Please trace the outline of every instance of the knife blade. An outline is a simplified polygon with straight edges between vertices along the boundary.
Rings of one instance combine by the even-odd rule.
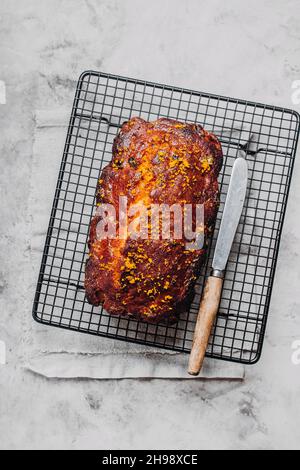
[[[247,189],[248,173],[248,167],[247,162],[243,157],[238,157],[234,163],[222,217],[215,249],[212,265],[213,271],[222,272],[225,270],[235,235],[239,222],[244,204]]]
[[[192,375],[197,375],[201,369],[213,324],[219,308],[222,290],[224,274],[234,238],[239,222],[243,207],[247,189],[248,171],[248,166],[245,158],[240,156],[236,160],[233,166],[223,213],[213,259],[211,275],[207,279],[205,284],[203,296],[201,301],[197,318],[191,352],[189,360],[188,373]]]

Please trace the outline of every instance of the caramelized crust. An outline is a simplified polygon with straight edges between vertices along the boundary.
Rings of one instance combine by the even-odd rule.
[[[151,323],[156,323],[163,320],[174,321],[181,310],[185,308],[204,259],[207,239],[213,227],[219,204],[219,194],[217,178],[222,164],[222,151],[220,143],[214,135],[204,130],[200,125],[183,123],[168,119],[159,119],[153,122],[147,122],[140,118],[133,118],[124,124],[114,141],[112,161],[103,170],[97,186],[97,205],[110,202],[115,208],[118,219],[119,196],[128,196],[128,207],[141,202],[148,207],[152,204],[181,204],[204,205],[204,225],[205,243],[203,249],[186,250],[186,238],[171,240],[157,239],[97,239],[96,227],[101,218],[96,214],[91,222],[89,240],[89,258],[86,265],[85,285],[87,300],[94,305],[101,305],[110,313],[144,320]]]

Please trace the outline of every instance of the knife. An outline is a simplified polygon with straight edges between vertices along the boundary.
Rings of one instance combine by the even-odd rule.
[[[246,159],[240,155],[235,161],[233,167],[218,236],[213,259],[211,274],[206,281],[203,296],[200,304],[189,361],[188,373],[192,375],[198,375],[201,370],[213,324],[219,308],[226,266],[242,211],[246,194],[248,177],[248,167]]]

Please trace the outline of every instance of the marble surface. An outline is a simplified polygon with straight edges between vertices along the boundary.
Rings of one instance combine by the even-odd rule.
[[[298,186],[300,167],[297,159],[285,222],[263,355],[259,364],[247,368],[244,381],[216,380],[212,381],[174,380],[87,380],[44,378],[24,368],[24,360],[31,354],[40,326],[33,324],[30,313],[33,294],[31,287],[35,274],[31,268],[28,214],[32,216],[29,203],[29,180],[31,172],[35,122],[35,110],[70,106],[77,78],[84,69],[95,69],[212,92],[300,109],[291,99],[293,82],[300,79],[299,53],[300,49],[300,6],[298,0],[276,0],[244,2],[237,0],[190,1],[86,0],[27,0],[2,0],[0,7],[0,80],[6,84],[6,104],[0,104],[1,211],[0,320],[0,340],[6,344],[6,364],[0,366],[0,448],[112,448],[220,448],[257,449],[300,448],[300,364],[292,360],[293,348],[300,339],[300,303],[299,280],[300,276],[299,225],[300,191]],[[63,344],[64,332],[54,331],[47,340]]]

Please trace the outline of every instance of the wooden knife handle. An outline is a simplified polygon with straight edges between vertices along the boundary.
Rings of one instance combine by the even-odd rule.
[[[207,347],[213,324],[218,311],[221,295],[223,283],[223,278],[213,276],[209,276],[206,282],[202,299],[200,305],[195,329],[191,353],[189,359],[188,373],[192,375],[198,375],[201,370]]]

